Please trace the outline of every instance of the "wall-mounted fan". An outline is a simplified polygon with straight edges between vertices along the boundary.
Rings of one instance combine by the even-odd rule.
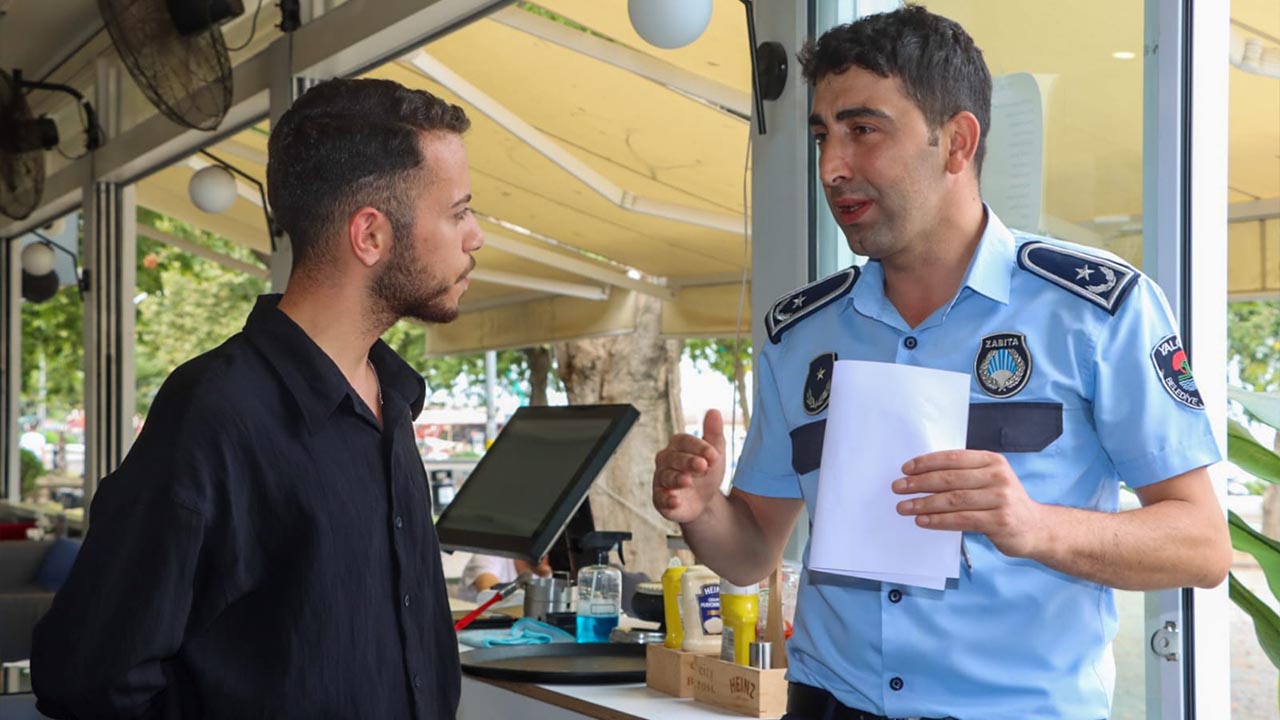
[[[164,116],[181,125],[200,130],[212,130],[218,127],[231,105],[233,88],[229,55],[220,26],[244,12],[242,0],[98,0],[99,9],[114,45],[133,79],[149,100]]]
[[[11,75],[0,69],[0,213],[16,220],[24,219],[38,207],[43,193],[45,174],[45,162],[44,151],[59,146],[59,131],[54,121],[44,116],[34,117],[26,100],[24,90],[31,89],[59,91],[72,95],[80,102],[83,109],[86,135],[86,150],[91,151],[101,144],[101,135],[92,106],[73,88],[64,85],[24,80],[18,70]]]

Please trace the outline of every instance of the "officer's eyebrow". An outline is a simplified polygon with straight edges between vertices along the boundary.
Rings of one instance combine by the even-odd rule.
[[[856,106],[856,107],[840,109],[835,114],[835,121],[840,122],[845,122],[849,120],[869,117],[889,121],[894,120],[889,114],[879,109],[867,106]],[[826,124],[818,113],[812,113],[809,118],[810,127],[825,128]]]

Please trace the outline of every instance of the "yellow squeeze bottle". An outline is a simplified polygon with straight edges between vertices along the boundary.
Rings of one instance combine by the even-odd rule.
[[[678,557],[672,557],[661,578],[663,590],[664,612],[666,631],[664,646],[671,649],[680,649],[683,641],[683,633],[682,614],[680,602],[681,578],[687,568],[682,563]]]
[[[720,608],[723,627],[721,650],[721,659],[740,665],[749,665],[749,646],[756,641],[756,628],[759,612],[759,584],[737,586],[721,578],[720,583]]]

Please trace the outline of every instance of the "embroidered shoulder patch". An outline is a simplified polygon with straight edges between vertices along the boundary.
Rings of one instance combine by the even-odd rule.
[[[770,309],[765,319],[765,325],[771,342],[775,344],[779,343],[784,333],[789,329],[818,310],[845,295],[852,289],[860,274],[860,268],[852,266],[794,291],[780,298]]]
[[[1018,254],[1018,263],[1020,267],[1100,307],[1113,315],[1136,283],[1139,276],[1137,271],[1121,262],[1042,242],[1034,241],[1022,245]]]
[[[1177,335],[1169,335],[1164,338],[1152,349],[1150,356],[1161,384],[1175,400],[1194,409],[1203,410],[1204,404],[1191,371],[1187,355]]]

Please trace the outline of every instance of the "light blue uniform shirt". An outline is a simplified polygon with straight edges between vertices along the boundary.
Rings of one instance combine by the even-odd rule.
[[[888,362],[968,373],[971,377],[969,447],[1003,452],[1033,501],[1110,512],[1117,510],[1120,482],[1136,489],[1221,460],[1166,302],[1154,283],[1110,254],[1007,229],[988,208],[986,228],[957,297],[911,329],[884,295],[882,267],[876,262],[832,276],[784,297],[769,312],[770,342],[759,355],[756,410],[733,483],[738,489],[761,496],[804,498],[813,517],[825,423],[830,358]],[[1109,646],[1118,625],[1112,590],[1025,559],[1006,557],[981,534],[964,534],[971,563],[943,592],[804,571],[798,602],[794,637],[788,642],[789,679],[827,689],[849,706],[893,717],[1017,718],[1103,718],[1109,716],[1114,673]]]

